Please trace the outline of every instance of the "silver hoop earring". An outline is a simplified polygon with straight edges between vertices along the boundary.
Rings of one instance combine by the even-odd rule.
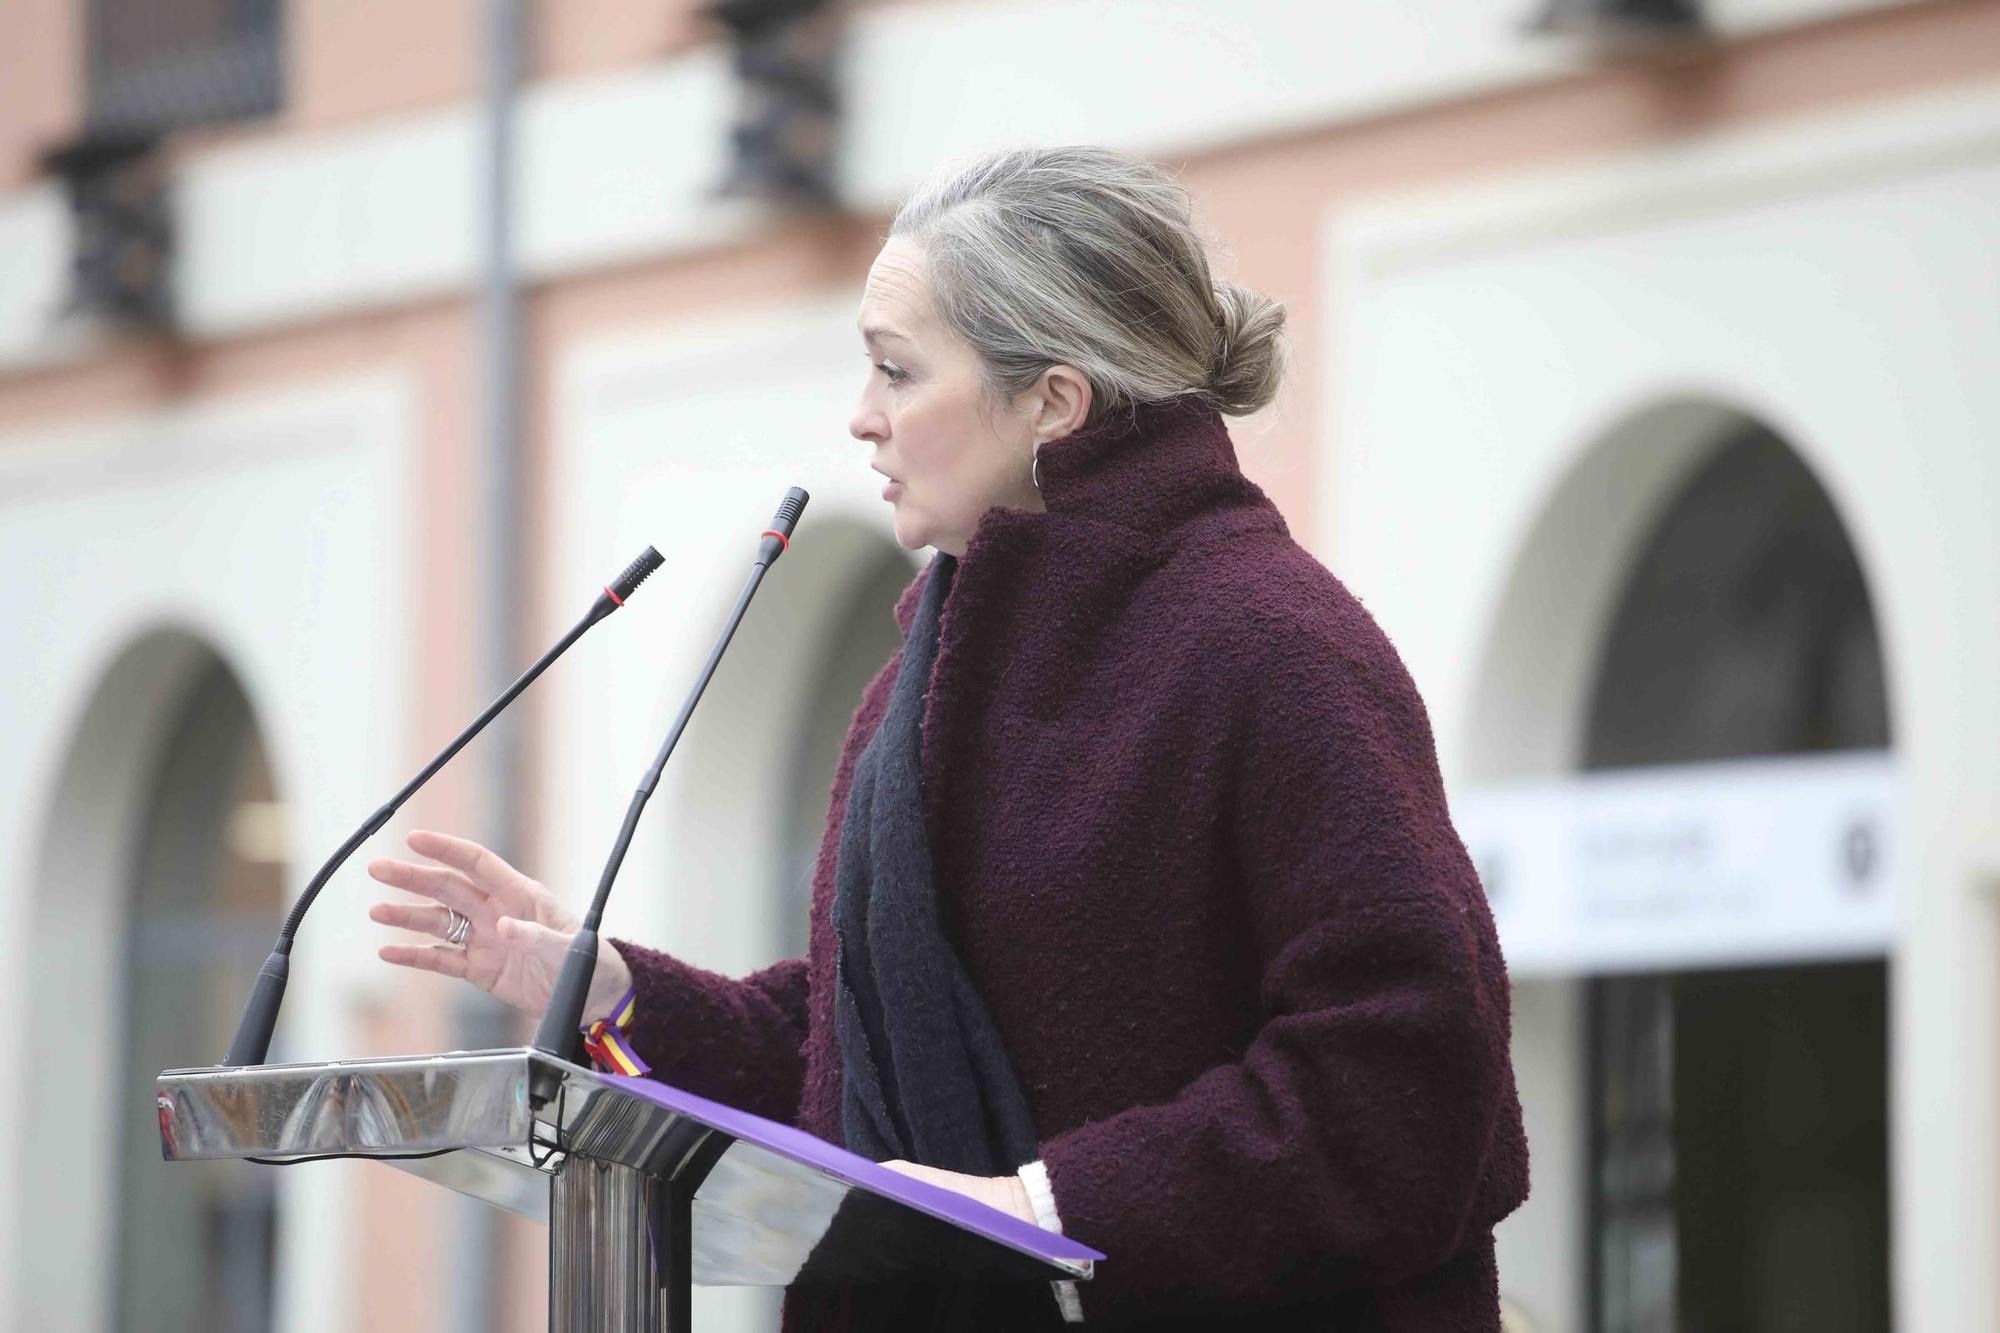
[[[1041,488],[1039,476],[1039,451],[1037,450],[1031,459],[1031,480],[1038,492]]]

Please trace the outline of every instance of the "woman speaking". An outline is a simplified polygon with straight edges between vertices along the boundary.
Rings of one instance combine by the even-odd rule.
[[[1397,653],[1354,595],[1295,542],[1272,502],[1240,472],[1225,421],[1271,401],[1283,367],[1283,308],[1213,275],[1185,188],[1165,170],[1121,151],[1076,147],[1000,151],[929,181],[902,207],[869,274],[856,321],[871,364],[849,431],[868,446],[902,545],[936,552],[895,608],[904,644],[864,692],[841,752],[815,873],[808,954],[732,980],[623,939],[601,952],[591,1014],[626,1013],[630,1046],[664,1080],[801,1128],[1081,1240],[1107,1254],[1094,1281],[996,1292],[916,1285],[790,1291],[785,1329],[1239,1328],[1432,1333],[1500,1327],[1492,1227],[1527,1195],[1527,1152],[1510,1061],[1508,980],[1482,889],[1447,812],[1426,711]],[[374,861],[374,878],[434,901],[374,906],[373,919],[447,941],[382,948],[387,961],[464,978],[532,1014],[542,1010],[577,920],[560,897],[473,842],[417,831],[408,845],[432,864]]]

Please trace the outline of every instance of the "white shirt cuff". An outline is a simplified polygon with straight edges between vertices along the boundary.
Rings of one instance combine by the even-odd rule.
[[[1022,1166],[1017,1173],[1022,1181],[1039,1227],[1061,1234],[1062,1229],[1046,1167],[1043,1161],[1037,1160]],[[1071,1280],[1052,1281],[1058,1306],[1066,1323],[1083,1323],[1083,1314],[1076,1282]]]

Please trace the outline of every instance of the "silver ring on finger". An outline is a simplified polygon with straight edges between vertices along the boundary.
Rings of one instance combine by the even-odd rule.
[[[447,928],[443,937],[446,943],[455,946],[463,945],[470,932],[471,922],[469,917],[453,908],[447,908],[448,915]]]

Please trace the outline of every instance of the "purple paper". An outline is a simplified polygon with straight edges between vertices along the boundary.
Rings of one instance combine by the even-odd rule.
[[[1033,1257],[1069,1263],[1101,1261],[1105,1255],[1058,1233],[1050,1232],[956,1192],[902,1174],[796,1128],[715,1102],[650,1078],[606,1075],[606,1080],[624,1090],[735,1138],[802,1164]]]

